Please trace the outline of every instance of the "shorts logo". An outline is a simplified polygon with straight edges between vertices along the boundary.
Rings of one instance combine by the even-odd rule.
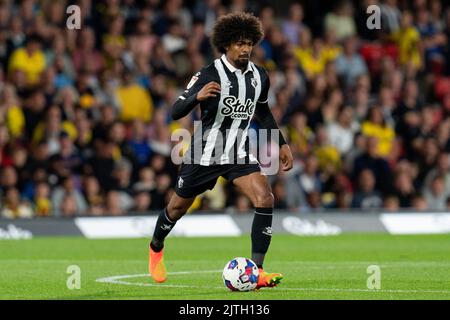
[[[178,184],[178,188],[182,189],[181,188],[183,187],[184,181],[181,177],[179,177]]]
[[[255,106],[252,100],[247,99],[244,105],[234,96],[225,96],[223,100],[223,107],[220,111],[223,116],[228,116],[233,119],[237,119],[246,120],[253,116],[254,110],[255,110]]]
[[[261,232],[264,234],[268,236],[272,236],[272,229],[271,227],[267,227]]]

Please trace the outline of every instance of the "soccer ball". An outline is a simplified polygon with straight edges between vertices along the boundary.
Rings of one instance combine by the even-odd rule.
[[[232,291],[250,291],[255,289],[257,285],[259,274],[259,270],[255,263],[250,259],[241,257],[237,257],[228,262],[225,266],[223,272],[223,280],[226,287]]]

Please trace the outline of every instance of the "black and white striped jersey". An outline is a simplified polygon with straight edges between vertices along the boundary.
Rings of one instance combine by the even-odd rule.
[[[197,126],[191,139],[191,145],[184,158],[183,163],[193,163],[207,166],[215,164],[250,163],[254,163],[258,160],[250,153],[248,133],[251,121],[259,106],[267,103],[268,92],[270,84],[267,72],[262,68],[249,61],[247,68],[243,72],[230,64],[225,55],[204,68],[193,76],[183,94],[179,96],[173,107],[172,115],[174,119],[181,118],[191,111],[199,102],[196,98],[197,94],[208,82],[215,81],[221,85],[221,93],[215,97],[200,102],[201,112],[201,126]]]

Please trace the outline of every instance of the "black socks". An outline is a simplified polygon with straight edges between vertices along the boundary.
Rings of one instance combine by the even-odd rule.
[[[164,241],[165,239],[172,229],[176,222],[173,222],[168,218],[166,209],[164,209],[158,217],[153,236],[152,240],[150,244],[151,249],[156,252],[160,252],[163,249],[164,245]]]
[[[255,208],[255,213],[252,225],[251,235],[252,247],[252,259],[259,268],[262,268],[263,262],[271,241],[272,233],[272,228],[273,208]],[[156,252],[160,252],[163,248],[165,239],[176,223],[172,221],[168,218],[166,209],[163,210],[159,216],[155,228],[152,240],[150,244],[151,249]]]
[[[251,235],[252,245],[252,259],[256,264],[261,269],[263,264],[265,255],[268,250],[270,243],[272,235],[272,228],[273,208],[255,208],[255,213],[253,222],[252,227]]]

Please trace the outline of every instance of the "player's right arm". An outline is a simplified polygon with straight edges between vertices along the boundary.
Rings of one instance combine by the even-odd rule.
[[[206,99],[216,97],[220,92],[220,86],[217,82],[213,81],[209,78],[204,70],[200,71],[192,77],[183,95],[179,96],[172,108],[172,116],[173,120],[177,120],[185,116],[191,112],[199,102],[206,100]]]

